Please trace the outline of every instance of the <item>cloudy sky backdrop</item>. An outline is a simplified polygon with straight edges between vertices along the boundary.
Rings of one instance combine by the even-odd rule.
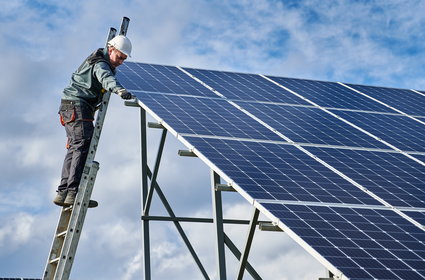
[[[109,27],[119,27],[123,15],[132,18],[128,34],[134,44],[132,61],[323,80],[425,90],[425,45],[425,0],[335,1],[312,0],[294,1],[239,0],[217,1],[200,0],[116,1],[109,0],[71,1],[11,0],[3,3],[0,12],[0,51],[2,65],[0,77],[0,277],[41,277],[49,251],[60,209],[51,203],[60,177],[60,171],[65,151],[65,133],[58,121],[57,111],[62,90],[67,84],[71,74],[88,54],[104,44]],[[112,96],[97,156],[100,167],[93,196],[101,205],[88,213],[71,278],[81,280],[104,279],[142,280],[143,270],[141,252],[139,114],[137,109],[124,106],[122,100]],[[199,159],[178,157],[177,150],[185,147],[169,134],[158,181],[178,216],[211,217],[210,171]],[[314,279],[325,275],[325,269],[284,234],[257,231],[249,260],[264,279]],[[153,222],[151,227],[152,279],[203,279],[172,224]],[[184,224],[185,229],[212,279],[216,279],[212,225]],[[225,217],[249,219],[252,212],[251,206],[235,193],[224,195]],[[237,245],[242,246],[246,233],[245,226],[226,226],[226,231]],[[159,131],[149,130],[149,160],[152,165],[157,149]],[[237,261],[228,253],[228,274],[231,280],[235,276]],[[151,215],[166,214],[156,197]]]

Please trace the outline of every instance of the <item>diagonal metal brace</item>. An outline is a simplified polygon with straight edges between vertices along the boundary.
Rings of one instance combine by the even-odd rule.
[[[224,240],[226,245],[237,259],[240,260],[241,256],[241,252],[239,251],[237,247],[225,233],[224,235]],[[247,270],[253,278],[255,280],[262,280],[262,279],[258,273],[256,271],[250,264],[251,263],[247,262],[246,267]]]
[[[251,248],[252,242],[254,235],[255,230],[259,215],[260,211],[256,208],[255,207],[254,211],[250,224],[247,238],[246,242],[245,249],[240,259],[240,265],[237,280],[242,280],[245,269],[247,263],[249,252]]]
[[[205,279],[208,280],[210,279],[207,273],[200,260],[195,251],[188,238],[183,229],[178,221],[173,221],[174,224],[176,228],[188,249],[199,268]],[[156,181],[155,181],[153,185],[157,194],[162,202],[168,213],[170,217],[174,219],[177,218],[173,211],[164,194],[159,186]],[[149,167],[147,167],[147,174],[150,179],[153,175]],[[142,218],[143,219],[144,215]]]
[[[144,215],[148,215],[150,208],[150,207],[152,200],[154,189],[155,183],[156,185],[156,180],[158,173],[163,150],[167,132],[165,128],[162,133],[162,134],[159,147],[155,165],[153,173],[151,177],[151,182],[149,190],[145,204],[143,211]]]

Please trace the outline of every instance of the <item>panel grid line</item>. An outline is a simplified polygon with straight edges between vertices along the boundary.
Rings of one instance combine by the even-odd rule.
[[[337,207],[351,209],[355,208],[362,209],[391,210],[395,212],[421,229],[425,231],[425,226],[420,223],[413,218],[402,212],[402,211],[411,212],[425,212],[425,208],[421,208],[417,207],[414,208],[410,207],[395,207],[388,205],[382,205],[384,206],[376,205],[349,204],[336,203],[320,202],[311,202],[301,201],[303,202],[295,201],[278,200],[262,199],[258,199],[254,202],[261,204],[278,204],[293,205],[316,206],[320,206]]]
[[[421,107],[425,93],[418,91],[296,79],[249,74],[135,63],[130,63],[121,74],[124,86],[136,94],[138,104],[147,111],[203,162],[213,170],[251,204],[258,209],[341,280],[376,280],[425,279],[425,190],[423,184],[425,177],[425,152],[421,138],[423,131],[421,127],[425,122]],[[398,95],[404,104],[397,104]]]
[[[183,136],[199,138],[203,138],[218,139],[240,141],[249,142],[266,143],[270,143],[282,145],[298,145],[306,147],[332,148],[339,149],[353,150],[362,151],[383,152],[397,154],[403,154],[398,151],[392,149],[370,148],[361,147],[355,146],[329,145],[325,144],[307,143],[301,142],[293,142],[270,140],[251,138],[230,137],[222,136],[207,135],[197,134],[183,133],[179,133],[179,135]],[[405,151],[411,154],[418,155],[424,155],[425,157],[425,152]]]
[[[423,230],[425,230],[420,223],[417,222],[402,212],[398,210],[392,205],[354,180],[345,174],[326,162],[296,143],[288,137],[243,108],[234,102],[229,100],[222,94],[195,76],[180,67],[176,67],[186,74],[212,91],[217,95],[225,99],[225,100],[236,108],[266,127],[267,128],[298,149],[303,152],[329,169],[367,194],[381,203],[392,209],[401,216],[410,221]],[[263,75],[258,75],[265,79],[301,98],[316,107],[335,117],[336,118],[341,120],[353,127],[378,140],[398,152],[412,159],[425,166],[425,163],[401,150],[396,147],[363,129],[325,109],[317,104],[289,89],[285,87],[273,80]]]
[[[339,82],[337,83],[347,88],[364,96],[389,108],[397,112],[402,115],[407,117],[424,125],[425,125],[425,122],[418,119],[409,114],[406,113],[400,110],[381,101],[364,93],[359,90],[353,88],[343,83]]]
[[[419,91],[412,89],[410,90],[420,95],[425,96],[425,93],[423,93]]]
[[[269,81],[279,86],[297,96],[308,102],[318,108],[333,116],[338,119],[355,128],[373,138],[379,141],[389,147],[399,152],[413,160],[424,166],[425,166],[424,162],[410,155],[404,151],[395,146],[380,138],[375,135],[356,125],[349,121],[348,121],[341,117],[313,102],[293,91],[264,75],[260,75],[260,76]]]
[[[231,99],[224,96],[221,96],[219,92],[216,91],[217,97],[207,96],[197,96],[195,98],[208,99],[224,99],[235,102],[247,103],[278,105],[295,107],[306,108],[316,108],[318,107],[313,105],[297,104],[293,104],[289,103],[268,101],[248,100]],[[371,113],[383,115],[394,116],[398,116],[403,115],[407,116],[407,114],[394,113],[390,112],[385,112],[366,110],[353,109],[343,108],[330,107],[322,106],[322,108],[334,111],[358,112],[361,113]],[[166,95],[186,97],[195,97],[195,96],[189,94],[154,91],[150,91],[137,89],[132,89],[131,92],[153,94]],[[424,117],[422,116],[412,116],[415,117]],[[211,90],[215,90],[212,87]]]
[[[406,224],[402,227],[398,226],[396,217],[389,210],[353,208],[344,210],[340,209],[336,210],[332,207],[324,206],[293,205],[283,204],[263,204],[262,208],[279,217],[278,226],[289,231],[301,239],[309,241],[306,246],[322,255],[328,256],[337,267],[342,267],[344,272],[351,279],[423,279],[424,267],[418,264],[421,256],[412,252],[408,245],[404,246],[399,240],[408,238],[412,246],[420,246],[423,251],[424,244],[416,237],[417,232]],[[391,269],[397,262],[398,264],[395,270]],[[340,263],[341,258],[346,259]]]

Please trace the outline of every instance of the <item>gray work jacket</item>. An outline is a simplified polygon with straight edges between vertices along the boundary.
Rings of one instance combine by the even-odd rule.
[[[82,102],[90,105],[93,109],[101,102],[103,93],[105,90],[114,92],[124,87],[115,79],[115,68],[110,63],[106,47],[105,49],[99,49],[89,56],[72,75],[70,83],[63,91],[62,99],[67,100],[74,100],[78,102]]]

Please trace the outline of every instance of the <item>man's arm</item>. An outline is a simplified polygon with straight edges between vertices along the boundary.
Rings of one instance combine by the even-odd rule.
[[[134,97],[117,81],[117,80],[114,74],[107,63],[103,62],[99,62],[94,65],[94,74],[98,80],[102,85],[103,88],[109,91],[113,92],[117,94],[124,99],[130,99]]]

